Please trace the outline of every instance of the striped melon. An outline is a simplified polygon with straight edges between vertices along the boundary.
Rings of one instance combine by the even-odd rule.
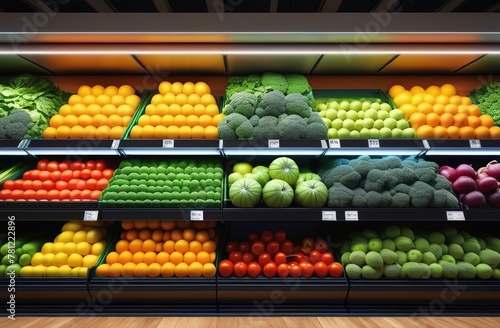
[[[229,197],[232,203],[237,207],[242,207],[247,208],[254,207],[260,202],[262,192],[262,188],[260,184],[256,181],[252,179],[248,178],[242,178],[235,181],[231,186],[229,190]]]
[[[287,157],[279,157],[272,161],[269,167],[269,174],[272,179],[278,179],[282,180],[286,182],[291,186],[295,185],[296,182],[299,176],[299,169],[295,161]]]
[[[316,180],[308,180],[298,183],[295,190],[295,199],[298,204],[304,207],[310,207],[314,208],[323,207],[327,200],[328,194],[328,190],[324,183],[320,181]]]
[[[294,193],[292,188],[286,181],[275,179],[268,182],[264,187],[262,191],[263,195],[263,199],[265,203],[268,207],[279,208],[288,207],[292,202],[294,197]]]

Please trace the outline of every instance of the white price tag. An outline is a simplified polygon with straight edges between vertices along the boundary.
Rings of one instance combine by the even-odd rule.
[[[322,221],[336,221],[337,219],[336,215],[336,211],[322,211]]]
[[[359,220],[358,215],[358,211],[345,211],[345,220],[348,221],[357,221]]]
[[[280,148],[280,141],[278,140],[268,140],[268,148]]]
[[[424,148],[425,149],[429,150],[430,149],[430,145],[428,141],[429,140],[425,140],[426,139],[422,140],[422,141]]]
[[[191,211],[190,214],[190,220],[193,221],[203,221],[203,211],[198,211],[199,210],[195,211]]]
[[[116,140],[113,140],[111,147],[111,149],[117,149],[119,148],[120,140],[118,139],[114,139]]]
[[[480,140],[475,139],[471,139],[470,141],[469,139],[470,147],[471,148],[481,148],[481,144]]]
[[[447,220],[450,221],[464,221],[465,219],[464,213],[461,211],[448,211],[446,212]]]
[[[172,139],[165,139],[164,138],[162,147],[165,148],[174,148],[174,140]]]
[[[368,139],[368,147],[371,148],[380,148],[380,143],[378,139]]]
[[[98,211],[85,211],[84,214],[83,220],[86,221],[97,221],[98,217]]]
[[[329,139],[329,147],[332,148],[341,148],[340,140],[338,139]]]

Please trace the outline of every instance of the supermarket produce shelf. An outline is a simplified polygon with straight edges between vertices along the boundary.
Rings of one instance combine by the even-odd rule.
[[[320,156],[324,154],[328,146],[327,141],[325,140],[313,140],[304,139],[300,140],[223,140],[223,151],[225,156],[242,155],[286,155],[288,156],[299,155]]]
[[[99,212],[97,210],[97,204],[93,207],[58,207],[60,208],[53,207],[49,208],[39,207],[26,208],[19,204],[19,207],[0,208],[0,221],[7,221],[9,217],[15,217],[15,221],[30,221],[34,222],[41,221],[62,221],[64,222],[72,220],[97,220],[99,216]],[[82,205],[77,202],[74,204],[70,204],[67,206],[76,205]]]
[[[190,140],[178,139],[127,139],[125,140],[120,140],[118,148],[121,153],[125,155],[188,155],[221,155],[222,141],[215,139],[194,139]]]
[[[418,156],[424,153],[427,148],[422,139],[341,139],[329,139],[328,144],[329,148],[325,154],[326,156],[349,155],[353,156],[365,154],[374,155],[395,155],[400,156],[409,155]]]
[[[88,139],[34,139],[29,141],[22,147],[29,155],[36,156],[49,156],[51,155],[66,156],[76,155],[81,156],[116,156],[120,154],[114,145],[114,140]]]
[[[27,142],[27,140],[16,140],[4,139],[0,139],[0,155],[5,156],[27,156],[28,154],[23,148],[24,146]]]
[[[221,221],[221,212],[220,208],[195,208],[191,209],[187,208],[104,208],[100,210],[101,214],[100,218],[104,221],[142,220],[146,221],[151,220],[193,221]]]

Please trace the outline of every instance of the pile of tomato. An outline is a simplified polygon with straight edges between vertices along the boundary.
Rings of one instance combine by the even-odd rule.
[[[22,179],[10,180],[5,181],[3,185],[3,190],[0,191],[0,200],[9,201],[94,201],[98,200],[102,192],[108,185],[109,179],[112,178],[114,171],[113,165],[104,160],[72,161],[59,161],[43,159],[37,163],[37,168],[27,171],[23,173]]]
[[[286,232],[282,230],[273,231],[265,230],[260,235],[254,232],[250,233],[245,241],[231,241],[225,246],[229,257],[219,263],[219,275],[227,278],[232,276],[241,277],[247,276],[254,278],[261,276],[269,278],[276,277],[310,277],[315,276],[321,278],[330,276],[337,278],[342,276],[343,270],[342,265],[334,260],[334,255],[328,251],[328,246],[326,241],[320,238],[304,238],[300,244],[296,244],[292,241],[287,239]]]

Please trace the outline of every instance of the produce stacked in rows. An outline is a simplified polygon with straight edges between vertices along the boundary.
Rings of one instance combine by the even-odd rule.
[[[427,279],[431,278],[464,279],[491,279],[489,278],[500,279],[500,239],[488,235],[481,238],[473,236],[465,231],[458,231],[452,227],[447,227],[439,231],[420,231],[415,234],[411,228],[391,225],[378,232],[371,229],[351,233],[348,240],[343,242],[341,251],[343,264],[347,275],[350,279],[379,279],[383,277],[393,279]]]
[[[0,252],[2,259],[0,265],[0,277],[9,276],[8,274],[13,271],[17,277],[18,276],[22,267],[30,265],[32,256],[36,253],[40,251],[43,243],[43,241],[39,239],[31,239],[19,236],[13,241],[5,241],[0,248]]]
[[[496,126],[500,126],[500,82],[492,82],[481,88],[472,90],[469,95],[472,101],[480,107],[482,112],[491,116]]]
[[[138,138],[185,139],[218,139],[217,126],[225,115],[219,113],[219,109],[216,101],[214,97],[211,93],[210,87],[204,82],[188,82],[184,83],[178,82],[171,83],[167,81],[164,81],[159,84],[158,93],[153,96],[150,104],[148,104],[143,115],[138,119],[138,124],[133,127],[130,133],[130,137],[134,139]]]
[[[267,207],[281,208],[290,206],[294,200],[301,206],[306,207],[322,207],[326,203],[328,191],[318,175],[310,172],[306,173],[301,173],[295,161],[287,157],[280,157],[272,161],[268,167],[260,165],[253,168],[250,163],[240,162],[234,165],[232,173],[228,176],[229,188],[229,197],[233,205],[240,207],[255,207],[263,200]]]
[[[37,163],[37,168],[24,172],[21,179],[12,180],[8,180],[3,183],[3,188],[0,192],[0,201],[94,201],[98,200],[102,192],[108,185],[109,180],[113,176],[114,168],[110,163],[102,160],[89,160],[85,162],[79,161],[59,161],[43,159]]]
[[[239,241],[231,241],[225,246],[229,257],[219,263],[219,272],[221,276],[227,278],[232,276],[241,277],[247,276],[254,278],[263,276],[269,278],[277,276],[283,278],[290,276],[295,278],[300,277],[308,278],[313,276],[324,278],[328,276],[336,278],[342,276],[343,269],[341,264],[334,261],[334,256],[328,249],[327,242],[321,238],[304,238],[300,244],[287,239],[286,231],[280,230],[275,231],[265,230],[260,235],[254,232],[249,234],[247,240]]]
[[[123,85],[119,87],[113,86],[105,87],[101,85],[95,85],[91,87],[87,85],[82,85],[75,94],[70,97],[67,104],[60,107],[59,112],[50,119],[50,126],[43,133],[43,137],[47,139],[120,139],[123,135],[134,114],[136,109],[140,102],[140,98],[136,95],[134,88],[129,85]]]
[[[20,277],[86,277],[88,269],[96,264],[106,245],[106,239],[110,225],[108,222],[100,221],[68,221],[61,229],[61,233],[57,235],[53,242],[47,242],[41,247],[41,251],[34,253],[31,258],[31,265],[21,268],[20,273]]]
[[[106,255],[106,263],[99,265],[96,269],[96,276],[101,277],[153,277],[204,277],[209,278],[215,276],[216,270],[214,263],[216,258],[216,229],[216,222],[198,222],[192,223],[188,222],[162,221],[122,221],[123,232],[120,239],[115,246],[115,250]]]
[[[481,113],[480,107],[473,104],[471,98],[458,95],[455,86],[449,84],[445,84],[440,87],[432,85],[426,89],[420,86],[415,86],[408,90],[400,85],[395,85],[390,88],[389,93],[394,100],[394,102],[404,114],[406,118],[410,121],[411,127],[415,129],[418,138],[428,139],[432,138],[471,139],[477,138],[477,139],[500,138],[500,127],[494,125],[494,120],[490,115]]]
[[[67,102],[70,95],[62,91],[52,82],[44,78],[34,76],[26,74],[20,76],[5,84],[0,84],[0,139],[26,139],[40,138],[43,132],[49,125],[50,118],[55,115],[60,107]]]
[[[452,188],[456,195],[458,195],[461,202],[471,208],[488,207],[500,208],[500,163],[493,161],[476,171],[471,165],[465,164],[461,164],[455,168],[448,166],[444,166],[440,167],[438,172],[452,183]]]
[[[105,205],[112,206],[181,207],[191,207],[195,206],[212,207],[220,206],[221,202],[223,171],[221,163],[215,160],[199,159],[176,160],[168,159],[132,159],[122,161],[110,181],[109,186],[101,196],[101,200]]]
[[[328,207],[352,207],[361,208],[366,207],[375,208],[379,207],[386,208],[422,207],[449,208],[458,207],[458,200],[451,191],[451,184],[446,178],[436,173],[439,167],[436,163],[410,157],[403,160],[395,156],[388,156],[384,158],[371,158],[367,156],[361,156],[353,160],[343,159],[325,160],[319,172],[322,180],[328,189]]]
[[[410,126],[409,122],[404,118],[404,114],[398,109],[393,109],[391,105],[378,99],[371,101],[363,99],[338,99],[316,100],[315,110],[320,114],[328,128],[328,138],[333,139],[382,138],[415,138],[415,131]]]

